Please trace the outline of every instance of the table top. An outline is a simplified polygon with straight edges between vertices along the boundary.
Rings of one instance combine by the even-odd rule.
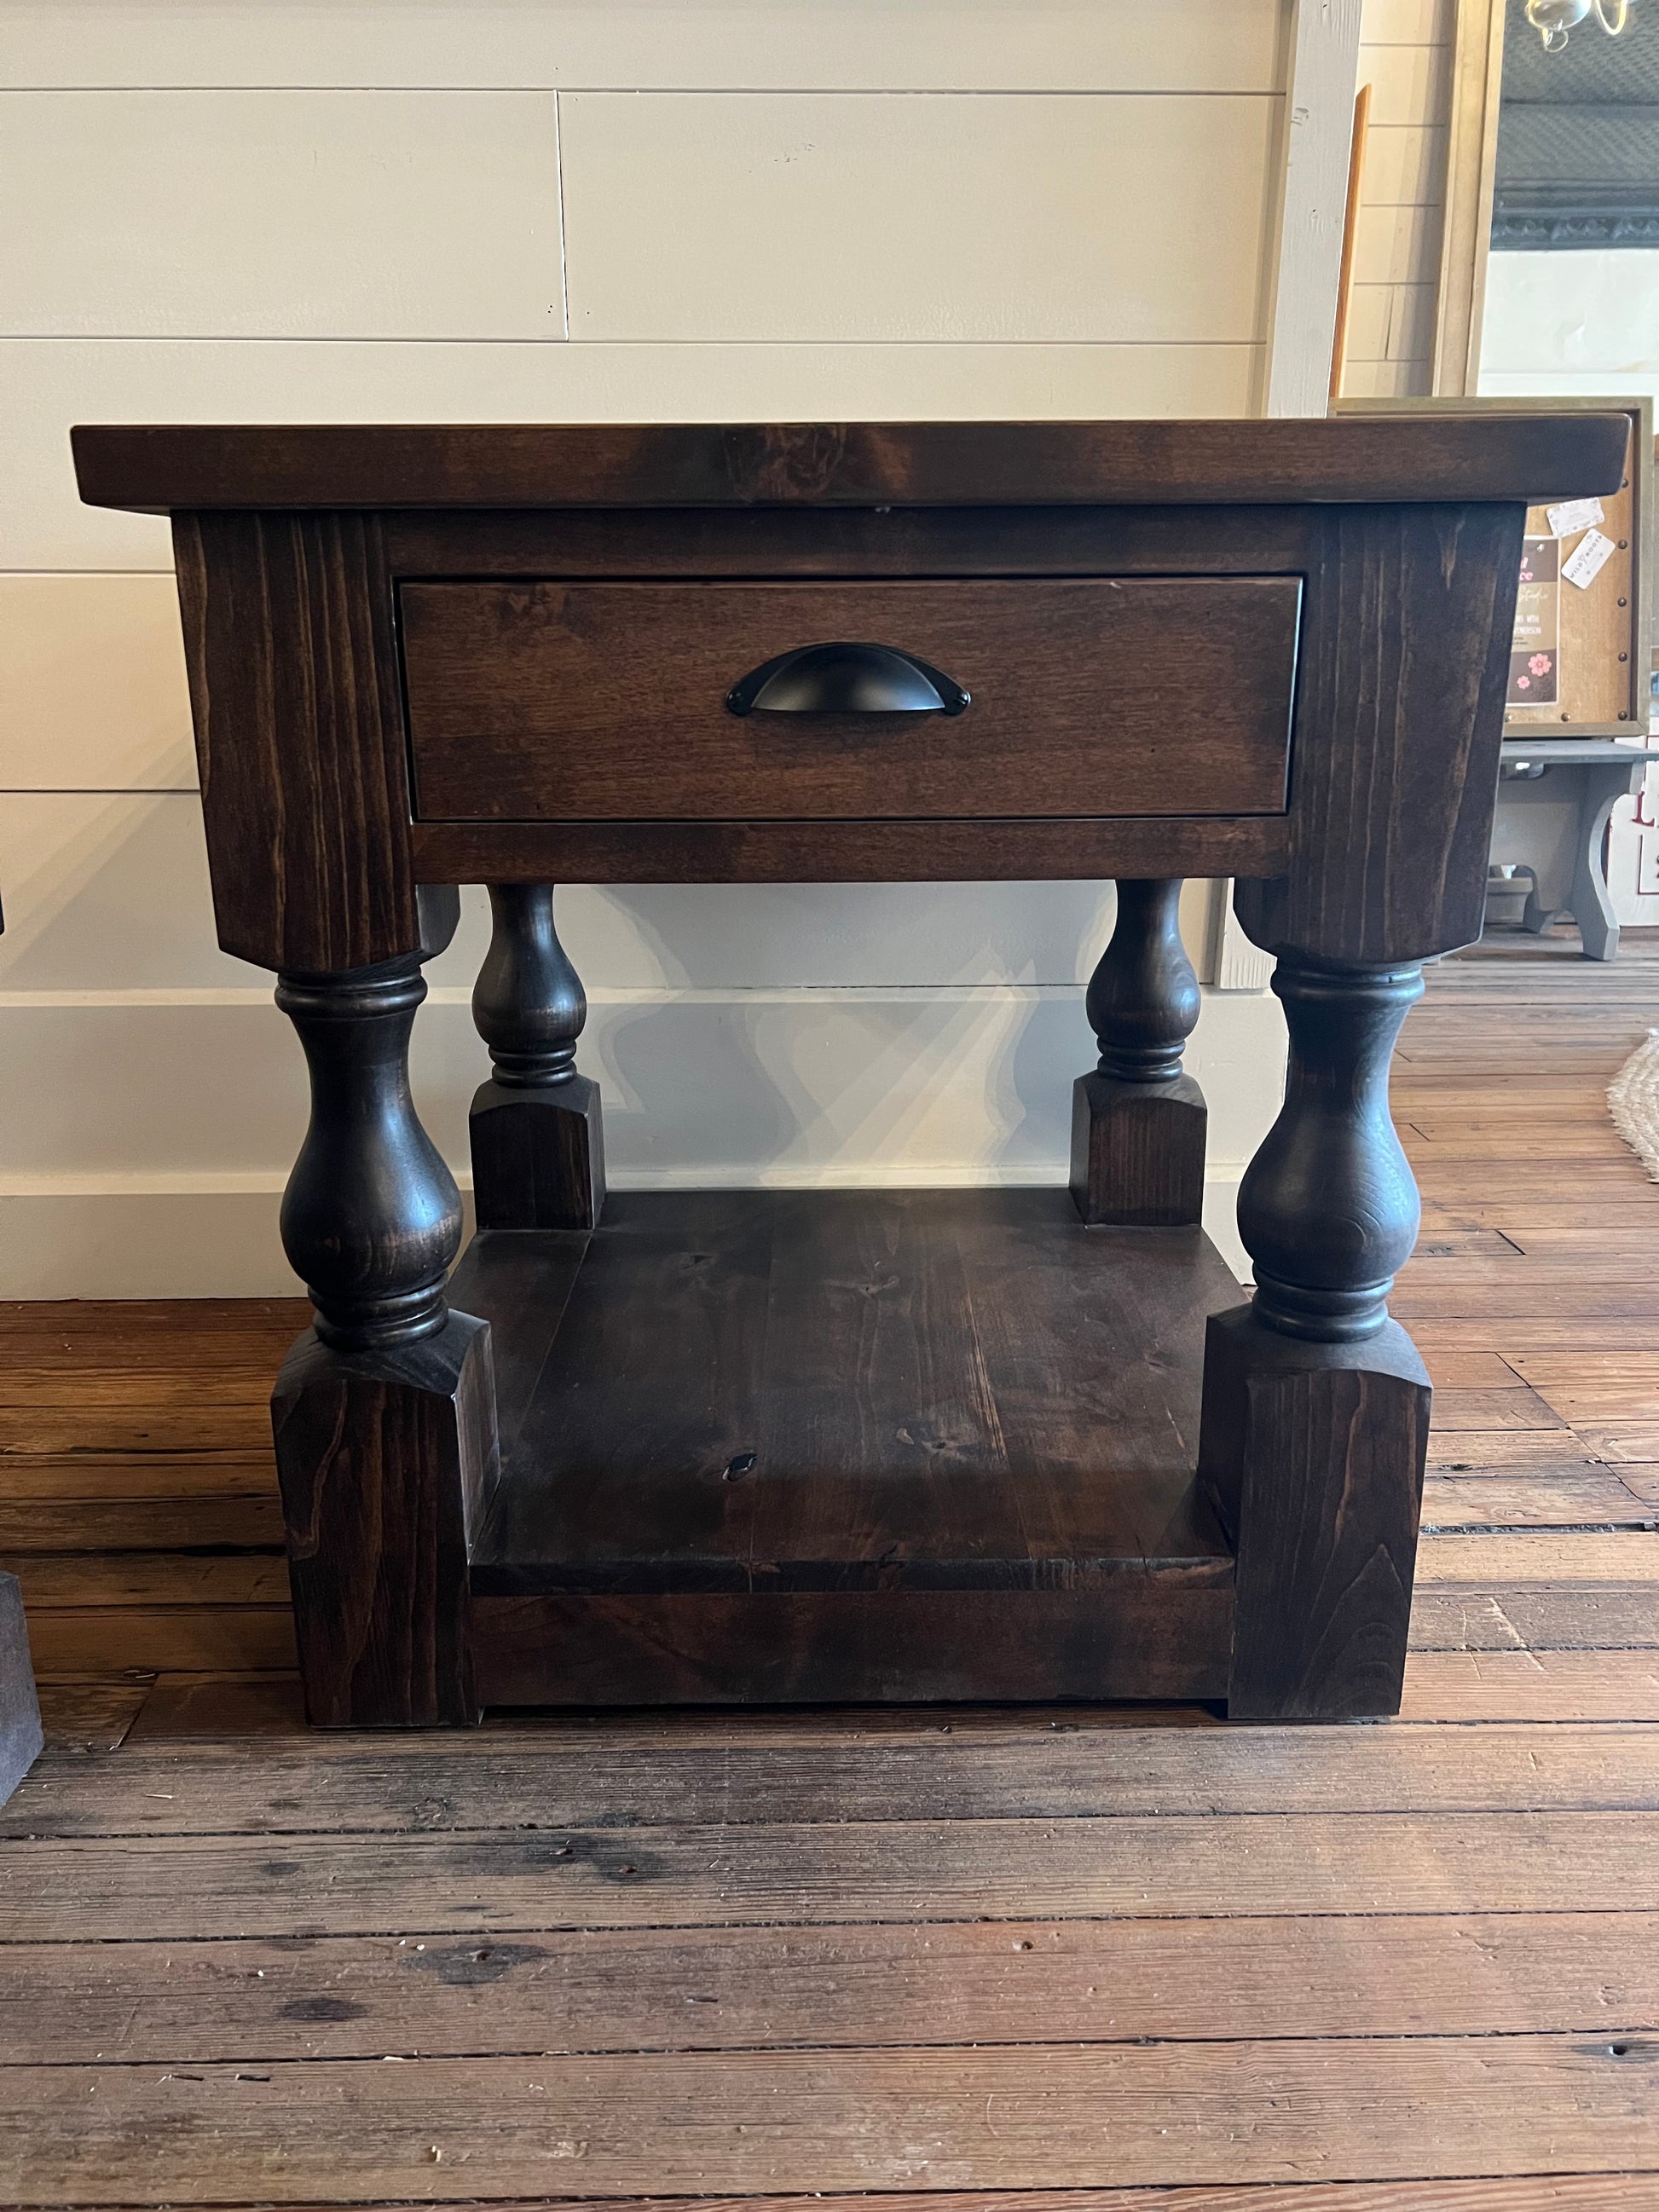
[[[1659,759],[1659,747],[1614,739],[1504,739],[1499,756],[1505,762],[1524,759],[1546,761],[1552,765],[1620,765],[1626,763],[1636,765]]]
[[[135,510],[734,506],[1249,505],[1522,501],[1610,494],[1620,485],[1630,426],[1625,414],[1504,412],[1267,420],[744,426],[678,425],[79,426],[71,434],[80,492],[86,503]]]

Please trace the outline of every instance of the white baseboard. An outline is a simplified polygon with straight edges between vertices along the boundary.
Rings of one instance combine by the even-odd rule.
[[[9,1299],[232,1297],[299,1295],[300,1288],[283,1254],[277,1231],[281,1182],[267,1188],[148,1189],[131,1186],[0,1191],[0,1294]]]
[[[0,1297],[13,1299],[251,1297],[300,1296],[301,1286],[285,1261],[277,1231],[281,1179],[217,1177],[212,1188],[146,1188],[128,1182],[106,1187],[10,1188],[0,1192]],[[956,1187],[1064,1182],[1066,1164],[1057,1159],[1048,1175],[968,1173],[949,1163],[934,1170],[785,1170],[746,1177],[699,1176],[695,1182],[703,1188],[799,1188],[813,1182],[829,1188]],[[1246,1279],[1249,1267],[1233,1224],[1238,1169],[1206,1177],[1205,1226],[1234,1270]],[[617,1176],[615,1188],[672,1188],[676,1179],[667,1170]]]
[[[604,1093],[607,1166],[613,1188],[1063,1184],[1067,1177],[1072,1081],[1092,1059],[1079,988],[1005,987],[595,994],[580,1058]],[[262,993],[8,994],[0,1017],[0,1297],[252,1296],[294,1291],[276,1232],[277,1201],[305,1127],[304,1066],[289,1027]],[[1208,992],[1187,1062],[1209,1099],[1213,1233],[1231,1261],[1231,1190],[1279,1107],[1285,1036],[1277,1002]],[[467,1159],[467,1103],[488,1067],[462,993],[444,993],[424,1008],[415,1030],[414,1085],[425,1126],[458,1172]]]

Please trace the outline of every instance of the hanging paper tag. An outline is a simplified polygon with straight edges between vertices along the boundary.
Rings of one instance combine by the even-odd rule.
[[[1573,552],[1562,565],[1560,573],[1565,579],[1582,589],[1588,587],[1615,550],[1614,542],[1596,529],[1590,528]]]
[[[1600,499],[1590,497],[1560,503],[1547,507],[1546,514],[1550,530],[1559,538],[1603,522],[1604,508]]]

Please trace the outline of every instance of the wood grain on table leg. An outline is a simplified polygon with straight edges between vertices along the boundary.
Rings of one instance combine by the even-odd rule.
[[[313,1299],[317,1321],[289,1352],[271,1402],[307,1711],[319,1725],[409,1725],[476,1722],[481,1711],[472,1679],[467,1537],[486,1505],[499,1468],[489,1324],[447,1307],[444,1280],[459,1244],[462,1213],[454,1181],[416,1116],[407,1078],[410,1028],[426,989],[414,960],[337,976],[283,976],[276,996],[300,1032],[313,1077],[313,1120],[283,1205],[283,1245]]]
[[[1255,1262],[1255,1300],[1209,1323],[1199,1475],[1238,1547],[1237,1599],[1230,1713],[1243,1717],[1331,1719],[1396,1711],[1403,1673],[1431,1394],[1427,1373],[1404,1330],[1388,1318],[1387,1295],[1415,1239],[1418,1194],[1389,1119],[1386,1082],[1392,1042],[1423,984],[1417,968],[1338,971],[1281,958],[1274,980],[1291,1036],[1285,1103],[1240,1185],[1239,1231]]]

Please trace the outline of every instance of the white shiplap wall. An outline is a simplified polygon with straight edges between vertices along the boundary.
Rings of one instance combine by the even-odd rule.
[[[1258,401],[1287,29],[1287,0],[756,0],[724,5],[674,0],[49,0],[0,6],[0,1295],[204,1294],[290,1287],[275,1237],[275,1200],[304,1124],[302,1066],[263,975],[219,954],[211,931],[165,525],[77,504],[65,433],[76,420],[722,419],[1238,414]],[[561,922],[594,1002],[583,1060],[602,1079],[617,1181],[1054,1179],[1063,1175],[1071,1077],[1088,1062],[1079,988],[1108,927],[1110,894],[1095,884],[566,891]],[[1212,995],[1192,1062],[1212,1098],[1212,1149],[1224,1187],[1276,1109],[1283,1036],[1271,1000]],[[464,1001],[483,941],[477,896],[417,1028],[416,1083],[427,1121],[458,1169],[481,1057]]]
[[[1422,396],[1431,392],[1455,19],[1455,0],[1364,0],[1358,82],[1372,87],[1343,392],[1349,398]]]

